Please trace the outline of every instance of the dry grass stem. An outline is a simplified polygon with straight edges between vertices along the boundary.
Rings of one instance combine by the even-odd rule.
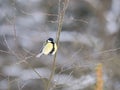
[[[95,90],[103,90],[103,81],[104,83],[103,78],[103,74],[102,69],[103,67],[101,63],[97,65],[96,70],[96,86]]]

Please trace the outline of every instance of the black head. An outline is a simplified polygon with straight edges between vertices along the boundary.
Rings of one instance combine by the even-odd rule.
[[[49,42],[54,42],[53,38],[50,38],[46,41]]]

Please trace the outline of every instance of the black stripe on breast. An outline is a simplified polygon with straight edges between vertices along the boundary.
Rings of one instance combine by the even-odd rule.
[[[55,49],[54,42],[51,42],[53,46],[53,47],[49,54],[52,54],[53,53]]]

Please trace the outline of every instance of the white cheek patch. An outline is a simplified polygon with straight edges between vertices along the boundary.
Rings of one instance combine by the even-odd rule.
[[[51,42],[49,39],[47,42]]]

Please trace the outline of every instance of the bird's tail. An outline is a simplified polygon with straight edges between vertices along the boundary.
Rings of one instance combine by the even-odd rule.
[[[36,58],[39,58],[43,53],[42,52],[37,55],[36,54]]]

